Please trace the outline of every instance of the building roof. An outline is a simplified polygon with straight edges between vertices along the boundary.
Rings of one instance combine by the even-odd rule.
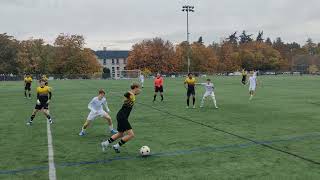
[[[128,58],[129,54],[129,51],[119,50],[98,50],[100,51],[95,51],[95,55],[100,59],[115,59],[124,58]]]

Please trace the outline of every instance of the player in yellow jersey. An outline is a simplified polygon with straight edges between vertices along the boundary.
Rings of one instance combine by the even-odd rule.
[[[187,78],[185,79],[184,83],[185,87],[187,90],[187,108],[189,108],[190,95],[191,97],[192,95],[193,101],[193,108],[195,108],[195,93],[196,79],[194,78],[192,73],[189,73]]]
[[[31,88],[32,80],[33,80],[31,75],[28,73],[27,73],[24,79],[24,86],[25,86],[24,90],[25,88],[24,93],[26,99],[27,97],[27,90],[28,92],[28,96],[29,94],[28,98],[31,99]]]
[[[242,71],[242,84],[245,85],[246,85],[247,77],[247,72],[244,68]]]
[[[40,85],[41,86],[37,87],[37,100],[36,105],[33,111],[29,121],[27,124],[28,125],[32,125],[34,119],[36,115],[39,111],[42,111],[45,115],[50,124],[54,123],[53,122],[50,115],[48,108],[52,95],[50,87],[45,85],[45,81],[44,80],[40,80]]]
[[[133,83],[131,86],[131,90],[125,93],[124,95],[125,99],[123,103],[122,107],[117,114],[117,128],[118,132],[109,138],[108,140],[101,143],[102,149],[102,151],[105,151],[108,146],[115,141],[120,138],[122,139],[116,144],[112,146],[116,153],[120,153],[120,147],[122,146],[133,138],[134,138],[134,133],[132,128],[129,122],[129,116],[132,110],[136,100],[136,95],[140,94],[141,91],[140,86],[138,83]]]

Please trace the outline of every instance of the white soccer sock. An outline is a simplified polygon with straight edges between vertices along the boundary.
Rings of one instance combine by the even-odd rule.
[[[119,143],[118,143],[114,145],[114,148],[119,149],[120,147]]]
[[[217,107],[217,103],[215,97],[212,97],[215,107]]]

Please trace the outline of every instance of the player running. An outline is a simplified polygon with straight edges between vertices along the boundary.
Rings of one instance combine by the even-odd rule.
[[[99,116],[105,119],[108,123],[111,134],[116,134],[117,132],[117,131],[113,129],[113,125],[112,120],[109,114],[107,113],[110,113],[110,110],[107,103],[105,96],[105,92],[102,88],[98,93],[98,96],[93,98],[88,105],[88,108],[90,111],[89,115],[88,115],[87,119],[82,127],[82,129],[80,133],[79,132],[79,136],[83,136],[86,135],[86,130],[91,124],[91,122],[95,120]],[[107,112],[106,113],[103,109],[103,106],[105,106]]]
[[[48,108],[52,95],[50,87],[45,85],[45,81],[41,80],[40,81],[40,85],[41,86],[37,87],[37,102],[35,108],[32,113],[31,117],[28,123],[26,124],[31,126],[35,117],[37,113],[38,112],[42,110],[50,124],[54,123],[53,122],[50,115]]]
[[[28,98],[31,99],[31,85],[33,80],[31,75],[28,73],[27,73],[24,79],[24,84],[25,88],[23,89],[25,89],[24,94],[24,98],[27,98],[27,90],[28,92],[28,96],[29,94]]]
[[[255,94],[257,83],[257,79],[255,78],[257,78],[254,72],[252,72],[249,78],[249,92],[250,96],[249,100],[253,100],[252,99]]]
[[[144,88],[144,82],[145,78],[143,74],[141,73],[139,77],[140,83],[142,88]]]
[[[244,68],[242,71],[242,84],[245,85],[246,85],[247,77],[247,72]]]
[[[163,92],[163,83],[164,81],[161,75],[160,74],[159,72],[154,80],[154,88],[155,90],[153,102],[157,101],[156,100],[157,95],[160,91],[161,101],[161,103],[164,99]]]
[[[185,79],[184,83],[185,87],[187,90],[187,107],[185,108],[189,108],[190,95],[191,97],[192,95],[193,101],[193,108],[197,108],[195,106],[195,93],[196,79],[194,78],[192,73],[189,73],[187,78]]]
[[[130,113],[131,112],[133,107],[136,100],[136,96],[141,92],[139,84],[135,83],[134,82],[131,86],[131,90],[125,93],[124,95],[125,99],[122,107],[117,114],[117,126],[118,133],[114,135],[109,139],[108,140],[101,143],[102,149],[102,151],[105,151],[108,146],[116,140],[120,138],[122,139],[116,144],[112,146],[116,153],[120,153],[120,147],[122,146],[133,138],[134,138],[134,133],[132,128],[128,120]],[[126,133],[127,135],[124,134]]]
[[[218,109],[217,103],[215,97],[214,88],[215,90],[214,85],[209,78],[208,80],[207,78],[207,83],[195,83],[197,84],[205,86],[206,91],[202,98],[200,108],[203,108],[204,106],[205,99],[210,96],[212,99],[214,103],[215,108]]]

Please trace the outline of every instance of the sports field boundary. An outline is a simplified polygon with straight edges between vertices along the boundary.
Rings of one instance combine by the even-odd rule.
[[[56,177],[56,170],[54,160],[54,155],[52,139],[51,126],[48,120],[47,122],[47,130],[48,146],[48,161],[49,167],[48,165],[49,169],[49,180],[54,180],[58,179]]]

